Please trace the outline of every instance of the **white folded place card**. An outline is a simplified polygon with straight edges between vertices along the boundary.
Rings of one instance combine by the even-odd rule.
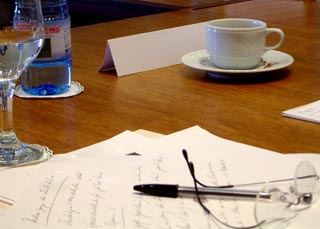
[[[283,116],[299,119],[312,122],[320,123],[320,100],[312,103],[301,106],[291,109],[287,110],[282,113]]]
[[[185,54],[192,51],[203,49],[205,48],[205,26],[206,22],[204,22],[162,30],[113,39],[108,40],[104,59],[99,71],[106,71],[115,68],[118,76],[122,76],[139,72],[160,68],[181,63],[181,57]]]

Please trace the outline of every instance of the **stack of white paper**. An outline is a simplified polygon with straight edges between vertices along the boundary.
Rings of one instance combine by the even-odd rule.
[[[320,157],[314,154],[297,156],[280,154],[270,151],[222,139],[196,126],[173,134],[155,139],[151,139],[129,131],[123,133],[109,140],[63,155],[57,155],[50,160],[38,166],[29,174],[29,178],[25,188],[9,198],[16,198],[10,210],[3,212],[0,221],[0,228],[14,229],[19,228],[57,228],[61,229],[68,228],[86,229],[99,228],[222,228],[224,227],[207,215],[193,198],[168,198],[143,195],[134,191],[133,186],[137,184],[154,183],[189,185],[193,184],[185,161],[182,155],[182,149],[186,149],[195,166],[197,177],[202,181],[210,185],[221,185],[246,183],[293,177],[296,165],[303,159],[310,158],[319,172],[320,170]],[[228,200],[209,198],[205,203],[216,216],[225,222],[238,227],[249,226],[255,224],[254,213],[254,201]],[[317,228],[319,224],[320,203],[316,203],[313,207],[300,212],[298,216],[290,221],[289,228]],[[0,171],[0,181],[4,187],[7,181]],[[13,173],[20,177],[27,176],[14,168]],[[11,186],[13,194],[20,185],[17,183]],[[8,190],[0,195],[9,194]],[[286,188],[285,184],[280,188]]]
[[[312,103],[301,106],[284,111],[282,114],[287,117],[299,119],[306,121],[314,122],[316,123],[320,123],[320,100],[318,101],[312,102]]]

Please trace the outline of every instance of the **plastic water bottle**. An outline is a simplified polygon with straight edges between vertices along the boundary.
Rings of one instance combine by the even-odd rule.
[[[71,85],[72,71],[71,41],[70,28],[70,18],[67,0],[41,0],[43,14],[44,18],[45,34],[45,39],[44,44],[37,58],[20,77],[20,83],[23,90],[24,91],[30,94],[37,95],[54,95],[61,94],[69,90]]]

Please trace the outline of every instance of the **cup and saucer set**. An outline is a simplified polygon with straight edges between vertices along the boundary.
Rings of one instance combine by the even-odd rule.
[[[186,54],[182,57],[182,63],[192,68],[205,71],[211,76],[217,78],[227,78],[240,79],[245,76],[248,77],[252,76],[256,77],[261,73],[269,72],[282,69],[292,64],[294,60],[292,56],[286,53],[276,50],[283,42],[284,38],[284,34],[282,30],[277,28],[267,28],[266,23],[255,19],[231,18],[219,19],[208,22],[206,26],[206,49],[194,51]],[[274,45],[270,46],[266,46],[266,38],[269,33],[278,33],[279,41]]]

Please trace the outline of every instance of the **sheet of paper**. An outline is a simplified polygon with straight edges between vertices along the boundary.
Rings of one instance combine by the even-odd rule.
[[[195,24],[183,26],[162,30],[135,35],[113,39],[108,40],[105,55],[100,71],[110,70],[115,68],[118,76],[122,76],[135,73],[168,66],[181,63],[182,56],[189,52],[206,48],[205,47],[205,23],[199,23]]]
[[[114,137],[102,142],[74,151],[68,154],[60,155],[58,156],[64,157],[66,156],[71,158],[80,160],[89,161],[103,165],[113,158],[113,156],[118,156],[119,154],[124,155],[130,155],[140,151],[140,149],[152,142],[153,140],[140,134],[130,131],[126,131]]]
[[[196,201],[192,198],[163,198],[141,195],[132,190],[133,185],[143,183],[169,183],[185,185],[193,185],[185,162],[181,154],[181,149],[186,149],[189,153],[189,157],[194,163],[198,178],[209,185],[242,183],[292,177],[294,173],[295,167],[300,160],[296,157],[289,157],[273,152],[230,141],[217,137],[198,127],[194,127],[171,135],[162,137],[135,150],[140,156],[127,156],[128,149],[124,149],[122,154],[119,147],[117,154],[109,153],[110,148],[104,148],[98,153],[101,157],[90,157],[90,160],[78,160],[78,156],[65,163],[53,160],[49,163],[45,163],[37,172],[36,176],[6,217],[5,228],[76,228],[81,229],[94,228],[220,228],[219,224],[206,215]],[[226,200],[209,198],[206,202],[209,208],[221,219],[233,225],[240,226],[246,226],[254,223],[252,201]],[[317,228],[320,220],[317,216],[320,212],[318,204],[312,208],[305,210],[304,214],[308,215],[308,221],[298,216],[289,228],[298,228],[299,218],[307,228]],[[93,153],[88,146],[86,153]]]
[[[38,168],[37,164],[32,166],[21,167],[17,167],[12,169],[8,169],[0,170],[0,181],[2,185],[1,184],[0,193],[0,202],[7,204],[12,205],[19,196],[21,192],[22,192],[24,188],[29,182],[32,177],[32,176]]]
[[[90,162],[90,160],[95,161],[94,167],[100,166],[98,164],[104,165],[106,162],[103,158],[100,152],[108,152],[107,159],[111,161],[113,156],[125,156],[123,155],[117,155],[120,153],[131,154],[132,152],[139,151],[140,145],[146,145],[150,139],[139,134],[129,131],[125,131],[110,139],[82,149],[66,154],[60,155],[56,155],[50,160],[43,164],[4,170],[0,171],[0,180],[2,184],[0,191],[3,203],[0,206],[0,226],[6,217],[6,215],[11,208],[11,203],[15,202],[20,193],[25,191],[24,189],[25,185],[32,181],[31,171],[33,174],[37,169],[43,165],[50,166],[52,163],[57,168],[63,168],[58,171],[64,171],[64,166],[69,167],[74,164],[83,165],[87,166]],[[99,156],[98,160],[94,157]],[[120,148],[124,148],[124,150],[120,150]],[[35,179],[37,179],[36,175]]]
[[[283,112],[283,116],[299,119],[312,122],[319,123],[320,123],[320,100],[309,104],[297,107]]]
[[[55,161],[58,161],[65,164],[69,163],[70,159],[73,163],[73,159],[88,161],[92,157],[95,162],[103,164],[105,160],[97,160],[96,157],[100,159],[103,157],[100,152],[108,151],[109,153],[105,156],[112,159],[112,155],[116,155],[120,152],[121,153],[131,153],[139,150],[140,146],[146,144],[150,139],[143,136],[130,131],[125,131],[121,133],[108,140],[95,144],[83,149],[77,150],[68,154],[56,155],[46,163],[51,163]],[[25,186],[29,183],[32,176],[38,168],[44,164],[31,165],[33,166],[18,167],[10,169],[0,170],[0,180],[1,184],[6,184],[1,186],[0,191],[0,202],[5,203],[10,205],[13,204],[23,190]],[[88,154],[88,151],[93,152]]]

